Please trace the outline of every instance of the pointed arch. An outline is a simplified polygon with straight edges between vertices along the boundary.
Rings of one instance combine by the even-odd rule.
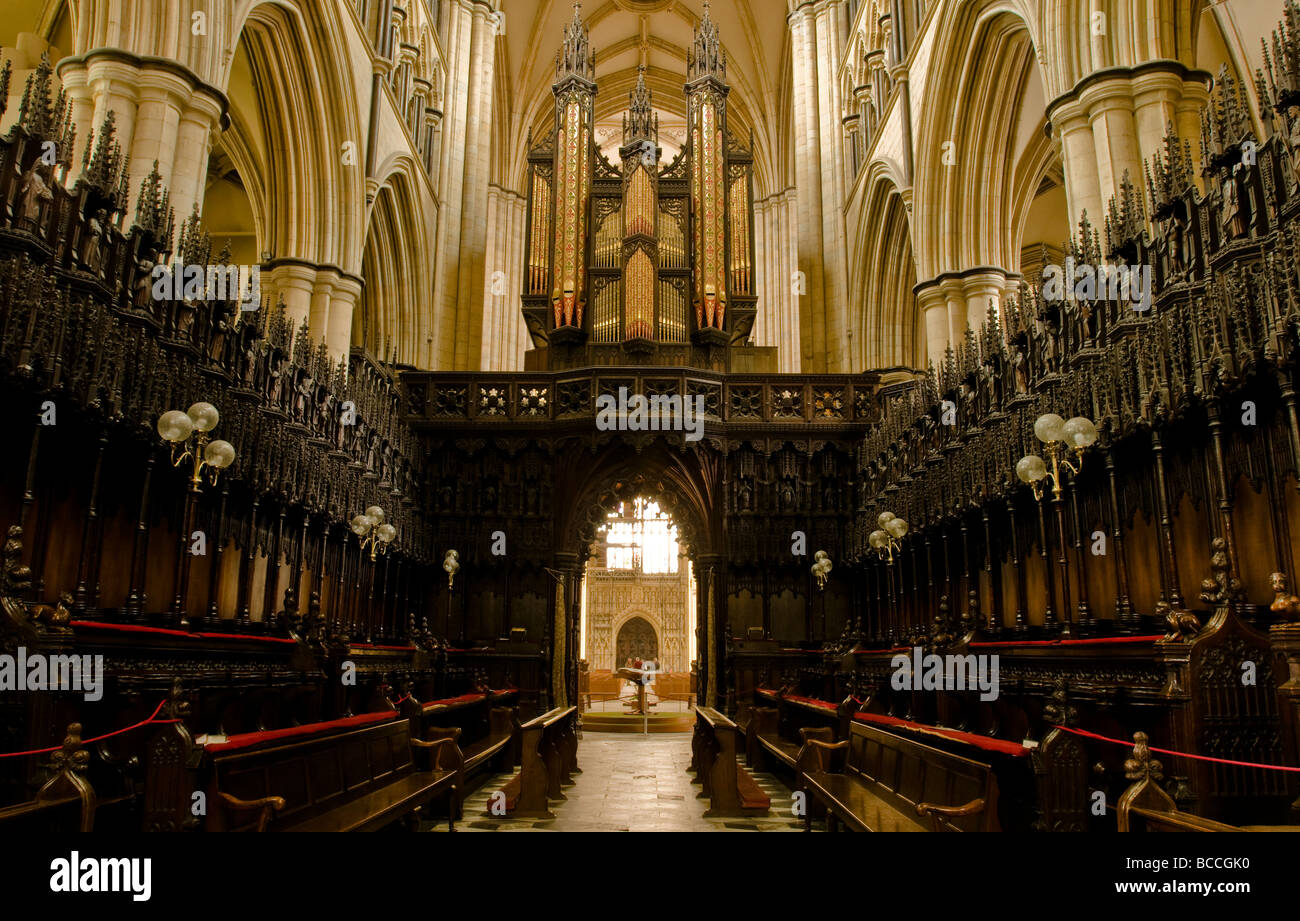
[[[363,290],[353,317],[352,344],[366,348],[372,354],[405,365],[416,365],[420,345],[427,336],[427,300],[419,267],[428,263],[426,254],[429,250],[415,190],[417,166],[406,156],[395,162],[380,188],[370,211],[362,262]]]
[[[875,160],[868,166],[866,194],[858,226],[853,236],[858,249],[851,261],[850,302],[856,311],[852,319],[854,355],[850,356],[854,366],[875,368],[902,367],[920,368],[924,365],[925,344],[920,313],[913,290],[918,282],[909,217],[896,170],[887,161]]]

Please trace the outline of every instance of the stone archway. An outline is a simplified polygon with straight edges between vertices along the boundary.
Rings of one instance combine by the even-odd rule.
[[[555,700],[573,699],[578,685],[577,651],[579,646],[581,588],[588,549],[609,511],[620,501],[632,501],[638,496],[653,497],[678,527],[678,539],[694,567],[696,587],[693,597],[697,621],[694,649],[702,688],[716,688],[720,677],[722,645],[719,625],[725,623],[725,608],[716,601],[726,593],[719,570],[723,559],[718,550],[726,544],[720,513],[722,446],[712,439],[683,446],[664,437],[635,438],[603,437],[596,448],[583,447],[557,466],[555,495],[555,546],[565,549],[555,552],[557,586],[551,633],[558,639],[553,655],[565,668],[552,670],[551,691]],[[661,658],[672,643],[658,634],[658,654]],[[681,669],[690,668],[690,655],[682,655]],[[626,659],[615,658],[615,669]]]
[[[615,664],[618,668],[630,658],[638,658],[646,660],[659,658],[659,637],[654,625],[644,617],[634,616],[627,619],[617,631],[615,643]]]

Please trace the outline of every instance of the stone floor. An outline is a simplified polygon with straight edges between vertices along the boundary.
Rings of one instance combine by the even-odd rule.
[[[518,831],[537,830],[570,831],[801,831],[803,822],[792,815],[791,791],[772,774],[754,773],[755,779],[771,799],[771,812],[765,816],[729,818],[704,818],[708,800],[696,799],[699,789],[686,770],[691,758],[689,733],[639,735],[586,733],[578,745],[578,763],[583,773],[575,775],[575,785],[564,789],[567,799],[550,805],[555,819],[513,819],[489,814],[489,797],[512,777],[509,773],[490,777],[466,798],[457,831]],[[428,830],[446,833],[446,821],[424,824]]]

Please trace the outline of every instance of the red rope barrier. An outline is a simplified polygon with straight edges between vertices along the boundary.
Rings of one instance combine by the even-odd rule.
[[[1264,764],[1216,758],[1212,757],[1173,751],[1149,746],[1150,751],[1177,757],[1181,757],[1223,764],[1271,770],[1294,772],[1300,772],[1300,767]],[[1134,742],[1116,739],[1079,729],[1057,725],[1053,727],[1077,735],[1121,745],[1132,748]]]
[[[147,719],[127,727],[99,736],[82,740],[82,746],[122,734],[148,724],[166,724],[180,722],[180,719],[155,720],[155,718],[167,701],[163,699]],[[49,753],[61,750],[62,744],[47,748],[22,752],[0,753],[0,758],[29,756]]]

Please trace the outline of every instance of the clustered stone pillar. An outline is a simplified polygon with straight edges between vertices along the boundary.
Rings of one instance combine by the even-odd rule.
[[[447,85],[443,128],[457,142],[441,145],[442,208],[439,218],[438,264],[435,270],[433,315],[452,319],[433,329],[432,349],[424,364],[445,369],[473,369],[481,361],[481,315],[486,254],[488,190],[497,17],[485,0],[452,0],[447,6]]]
[[[846,233],[841,211],[845,190],[843,136],[838,120],[842,107],[839,97],[838,71],[846,11],[842,0],[820,0],[800,3],[789,15],[793,69],[798,229],[798,269],[805,274],[807,291],[800,301],[801,371],[845,371],[848,357]]]
[[[66,58],[58,64],[58,74],[71,100],[78,144],[87,142],[93,131],[98,131],[109,111],[114,112],[116,135],[127,160],[132,193],[153,168],[155,160],[178,217],[188,216],[196,204],[202,206],[210,138],[225,118],[228,105],[226,96],[179,63],[145,58],[114,49],[98,49],[78,57]],[[72,179],[78,175],[82,159],[74,156]],[[127,220],[132,220],[135,202],[133,193]]]
[[[1119,196],[1125,172],[1139,193],[1143,188],[1143,163],[1161,149],[1169,124],[1185,139],[1199,136],[1199,112],[1208,100],[1209,73],[1190,70],[1177,62],[1161,60],[1131,68],[1106,69],[1086,76],[1071,91],[1048,104],[1048,117],[1061,139],[1071,222],[1076,225],[1085,210],[1093,226],[1103,225],[1109,199]]]
[[[302,260],[278,259],[264,267],[263,290],[270,303],[284,302],[286,316],[295,332],[306,319],[312,341],[324,340],[333,361],[337,361],[346,355],[350,348],[353,312],[363,286],[362,280],[333,266],[319,266]]]
[[[754,204],[755,249],[758,265],[756,289],[767,309],[759,311],[752,335],[755,345],[776,347],[778,351],[779,373],[798,373],[800,369],[800,303],[803,296],[795,274],[799,267],[795,228],[798,220],[797,197],[793,189],[788,189]]]
[[[522,288],[522,274],[524,230],[526,219],[526,200],[521,194],[494,186],[489,187],[487,236],[488,254],[485,265],[482,351],[481,367],[486,370],[511,370],[523,366],[523,354],[527,346],[527,331],[520,312],[519,293]]]
[[[946,347],[950,346],[955,350],[964,339],[966,328],[977,329],[985,321],[990,304],[999,310],[1003,299],[1015,290],[1020,277],[997,267],[983,267],[958,273],[947,274],[917,286],[915,293],[925,319],[928,360],[938,369],[942,364]]]

